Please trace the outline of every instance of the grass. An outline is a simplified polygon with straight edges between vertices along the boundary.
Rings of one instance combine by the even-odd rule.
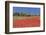
[[[16,20],[23,19],[32,19],[36,17],[40,17],[38,16],[13,16],[13,19],[18,19]]]

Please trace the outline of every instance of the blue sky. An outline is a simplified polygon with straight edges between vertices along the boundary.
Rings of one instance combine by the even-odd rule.
[[[40,13],[40,8],[36,8],[28,7],[13,7],[13,13],[22,13],[20,12],[25,13],[32,15],[39,15]]]

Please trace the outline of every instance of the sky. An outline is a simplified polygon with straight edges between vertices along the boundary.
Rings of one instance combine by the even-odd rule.
[[[20,12],[25,13],[32,15],[39,15],[40,13],[40,8],[36,8],[28,7],[13,7],[13,13],[22,13]]]

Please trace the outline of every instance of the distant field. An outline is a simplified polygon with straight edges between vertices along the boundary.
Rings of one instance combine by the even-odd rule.
[[[36,27],[40,26],[40,16],[13,16],[13,27],[16,28],[27,27]]]
[[[30,19],[39,18],[39,16],[13,16],[13,19],[18,19],[16,20],[23,19]]]

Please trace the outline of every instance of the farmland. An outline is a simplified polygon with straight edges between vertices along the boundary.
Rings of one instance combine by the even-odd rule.
[[[40,25],[40,16],[13,16],[13,27],[16,28],[27,27],[39,27]]]

